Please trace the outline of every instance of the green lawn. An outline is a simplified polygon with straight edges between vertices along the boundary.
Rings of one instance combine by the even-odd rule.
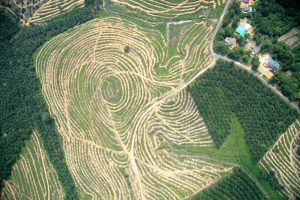
[[[279,192],[272,188],[267,181],[261,175],[261,170],[258,165],[252,162],[250,152],[248,147],[246,144],[244,137],[245,133],[237,117],[234,114],[231,119],[231,132],[227,137],[225,141],[219,149],[212,147],[200,148],[196,146],[184,146],[183,149],[188,152],[195,153],[208,156],[208,157],[219,160],[236,164],[240,165],[244,169],[252,176],[255,177],[259,184],[261,185],[272,200],[283,199]]]

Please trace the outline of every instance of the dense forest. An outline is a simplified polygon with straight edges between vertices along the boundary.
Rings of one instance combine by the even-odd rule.
[[[0,67],[1,65],[0,78],[1,111],[0,118],[0,128],[1,132],[0,137],[0,177],[1,189],[4,185],[4,180],[7,180],[10,176],[13,165],[19,159],[22,147],[25,145],[25,140],[29,139],[33,129],[37,129],[41,136],[45,148],[48,154],[50,160],[57,173],[65,195],[65,199],[78,199],[78,193],[73,180],[66,163],[61,139],[56,129],[54,120],[50,115],[48,109],[41,91],[41,86],[35,72],[35,67],[33,63],[33,55],[42,44],[54,36],[63,32],[71,28],[94,18],[98,15],[99,1],[90,1],[86,1],[86,6],[83,8],[75,9],[70,12],[57,17],[46,24],[41,26],[19,27],[17,23],[4,14],[0,12]]]
[[[300,10],[299,1],[297,4],[297,0],[270,0],[266,1],[258,1],[255,5],[255,11],[252,16],[253,20],[253,24],[254,24],[256,29],[256,33],[260,33],[272,37],[277,37],[282,35],[287,32],[291,29],[295,27],[300,25]]]
[[[232,174],[222,179],[216,184],[205,189],[201,192],[192,198],[192,200],[222,200],[226,199],[235,200],[262,200],[267,199],[262,191],[254,180],[245,172],[237,167],[233,169]]]
[[[279,62],[282,68],[271,81],[271,84],[276,84],[284,95],[293,101],[299,103],[300,99],[300,46],[292,48],[283,42],[279,42],[277,38],[286,33],[293,28],[300,25],[300,4],[293,0],[283,1],[285,0],[269,0],[267,1],[256,1],[253,6],[254,8],[253,13],[245,13],[240,10],[240,1],[234,1],[231,6],[223,21],[223,25],[218,32],[214,44],[214,51],[222,55],[226,55],[232,59],[247,64],[251,63],[254,70],[258,69],[259,62],[257,56],[251,57],[251,52],[243,50],[250,35],[246,35],[245,38],[239,36],[234,32],[241,19],[247,19],[254,28],[254,34],[252,38],[261,49],[261,53],[270,53],[275,60]],[[237,41],[238,47],[231,49],[225,44],[224,39],[227,37],[234,37]],[[287,71],[293,72],[291,76],[286,76]]]
[[[230,131],[230,116],[234,113],[238,118],[245,132],[245,139],[251,153],[252,161],[257,162],[263,156],[271,145],[275,142],[279,135],[285,131],[289,125],[293,123],[297,117],[297,111],[289,106],[251,74],[235,67],[233,63],[222,61],[218,61],[215,67],[204,74],[191,84],[188,89],[194,99],[200,114],[203,118],[211,134],[215,144],[219,148]]]

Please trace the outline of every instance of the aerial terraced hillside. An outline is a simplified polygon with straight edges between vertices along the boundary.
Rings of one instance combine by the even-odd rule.
[[[132,22],[116,17],[108,17],[101,19],[97,19],[69,31],[55,38],[43,46],[36,57],[36,63],[37,71],[42,83],[44,93],[52,114],[57,121],[59,131],[63,138],[66,157],[68,165],[82,196],[87,199],[101,197],[105,199],[133,198],[142,199],[181,199],[197,192],[220,179],[223,173],[229,172],[233,166],[197,156],[178,155],[169,149],[170,144],[192,144],[200,146],[209,146],[214,145],[202,119],[199,115],[191,97],[184,89],[193,78],[195,73],[202,73],[202,70],[212,64],[212,60],[208,53],[208,40],[211,28],[200,21],[192,25],[178,44],[177,54],[170,57],[166,43],[160,32],[149,29],[139,27]],[[160,74],[161,68],[166,73]]]
[[[5,188],[1,199],[6,200],[34,199],[63,200],[63,192],[59,182],[55,171],[52,167],[45,151],[41,142],[41,140],[37,132],[34,132],[30,140],[26,144],[26,146],[22,153],[19,161],[15,165],[12,172],[12,176],[10,180],[5,183]]]
[[[52,18],[58,15],[66,12],[76,7],[80,7],[84,5],[84,0],[27,0],[23,1],[15,0],[10,0],[6,1],[0,2],[0,9],[2,9],[13,15],[18,20],[20,20],[20,23],[24,25],[35,24],[42,24],[48,21]]]
[[[202,18],[202,10],[219,7],[224,2],[214,1],[178,1],[171,3],[167,1],[131,1],[138,4],[145,4],[154,9],[147,12],[136,6],[132,6],[113,0],[114,4],[130,10],[128,13],[112,12],[108,9],[100,14],[97,19],[71,29],[55,37],[41,47],[34,56],[35,66],[50,110],[62,139],[67,165],[76,184],[80,199],[183,199],[192,197],[208,199],[265,199],[267,195],[259,180],[248,171],[235,167],[239,164],[246,168],[243,164],[251,159],[247,145],[244,139],[243,126],[249,135],[249,121],[245,121],[243,113],[236,112],[239,106],[228,108],[236,96],[232,94],[228,101],[218,96],[220,91],[212,89],[215,80],[207,82],[206,89],[201,96],[206,98],[207,93],[215,94],[202,105],[207,109],[200,108],[197,99],[185,89],[197,78],[216,63],[208,50],[212,28]],[[10,180],[5,182],[5,198],[57,199],[68,198],[59,186],[56,193],[52,193],[52,184],[48,184],[29,186],[23,184],[27,179],[17,178],[15,170]],[[210,123],[207,129],[207,110],[212,111],[219,100],[225,100],[223,118],[227,120],[219,142]],[[286,124],[295,117],[295,113],[287,113],[288,119],[282,123],[272,123],[269,127],[278,126],[282,130]],[[147,14],[142,20],[136,20],[138,15],[126,16],[132,11]],[[50,124],[54,122],[49,115],[43,115],[41,119]],[[235,129],[228,135],[227,123],[241,128]],[[270,146],[274,140],[265,141],[259,138],[259,144]],[[280,112],[286,108],[282,102],[275,101],[271,106],[282,106]],[[245,79],[245,84],[240,83],[239,93],[245,85],[249,87],[252,83]],[[222,129],[224,124],[213,119],[211,123],[216,123],[215,127]],[[185,147],[191,147],[195,152],[185,151]],[[194,4],[202,5],[191,8],[186,4]],[[252,100],[256,101],[260,95],[254,95]],[[176,17],[176,22],[164,23],[168,20],[173,21]],[[147,18],[155,19],[148,24]],[[152,23],[162,19],[162,23]],[[237,144],[237,148],[227,146]],[[38,167],[39,163],[29,164]],[[265,113],[271,108],[266,106]],[[270,131],[277,138],[277,133]],[[219,115],[218,111],[211,116]],[[29,180],[31,185],[36,181]],[[228,156],[223,160],[222,155]],[[254,137],[262,134],[253,134]],[[252,120],[253,116],[246,120]],[[46,138],[44,133],[40,134]]]
[[[280,136],[280,137],[272,147],[263,158],[260,162],[261,167],[269,173],[274,172],[277,179],[282,186],[282,193],[289,197],[295,197],[300,198],[300,162],[299,155],[297,155],[296,150],[300,143],[300,122],[297,121],[289,127],[287,131]]]

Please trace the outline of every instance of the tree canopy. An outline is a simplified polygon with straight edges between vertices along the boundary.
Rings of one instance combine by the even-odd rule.
[[[249,147],[253,161],[256,162],[265,154],[268,149],[276,140],[294,121],[298,115],[297,111],[289,106],[254,76],[236,67],[231,63],[223,61],[218,61],[215,67],[204,74],[200,77],[188,88],[197,105],[200,114],[203,118],[214,141],[217,147],[221,146],[230,131],[230,116],[234,113],[238,118],[245,132],[245,138],[246,142]]]

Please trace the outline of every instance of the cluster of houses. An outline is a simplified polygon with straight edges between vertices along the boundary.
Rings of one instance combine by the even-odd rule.
[[[268,79],[270,79],[275,75],[273,74],[277,72],[282,69],[281,68],[280,64],[272,58],[270,54],[263,54],[265,55],[260,55],[259,58],[260,64],[258,68],[258,72],[263,76]]]
[[[244,38],[246,35],[247,34],[253,34],[252,27],[246,20],[241,20],[241,21],[238,26],[235,30],[235,31],[239,36]],[[260,47],[256,45],[254,41],[250,41],[249,39],[248,45],[249,45],[252,52],[252,55],[257,55],[260,51]],[[228,46],[232,47],[236,46],[236,39],[233,37],[226,37],[224,41]]]
[[[268,79],[271,79],[277,71],[281,70],[280,64],[276,61],[268,54],[260,55],[260,46],[257,46],[255,42],[251,39],[248,39],[247,40],[247,46],[245,46],[246,49],[251,50],[253,56],[256,55],[260,58],[259,59],[260,64],[258,68],[258,72],[264,77]],[[242,19],[235,30],[235,32],[238,37],[242,37],[244,38],[249,33],[250,37],[254,35],[253,28],[247,20],[247,19]],[[241,0],[241,4],[240,6],[241,10],[245,12],[246,13],[251,13],[254,9],[250,6],[253,4],[253,0]],[[224,41],[230,48],[233,48],[237,46],[236,42],[236,38],[232,37],[226,37]],[[290,76],[290,73],[285,75]]]

